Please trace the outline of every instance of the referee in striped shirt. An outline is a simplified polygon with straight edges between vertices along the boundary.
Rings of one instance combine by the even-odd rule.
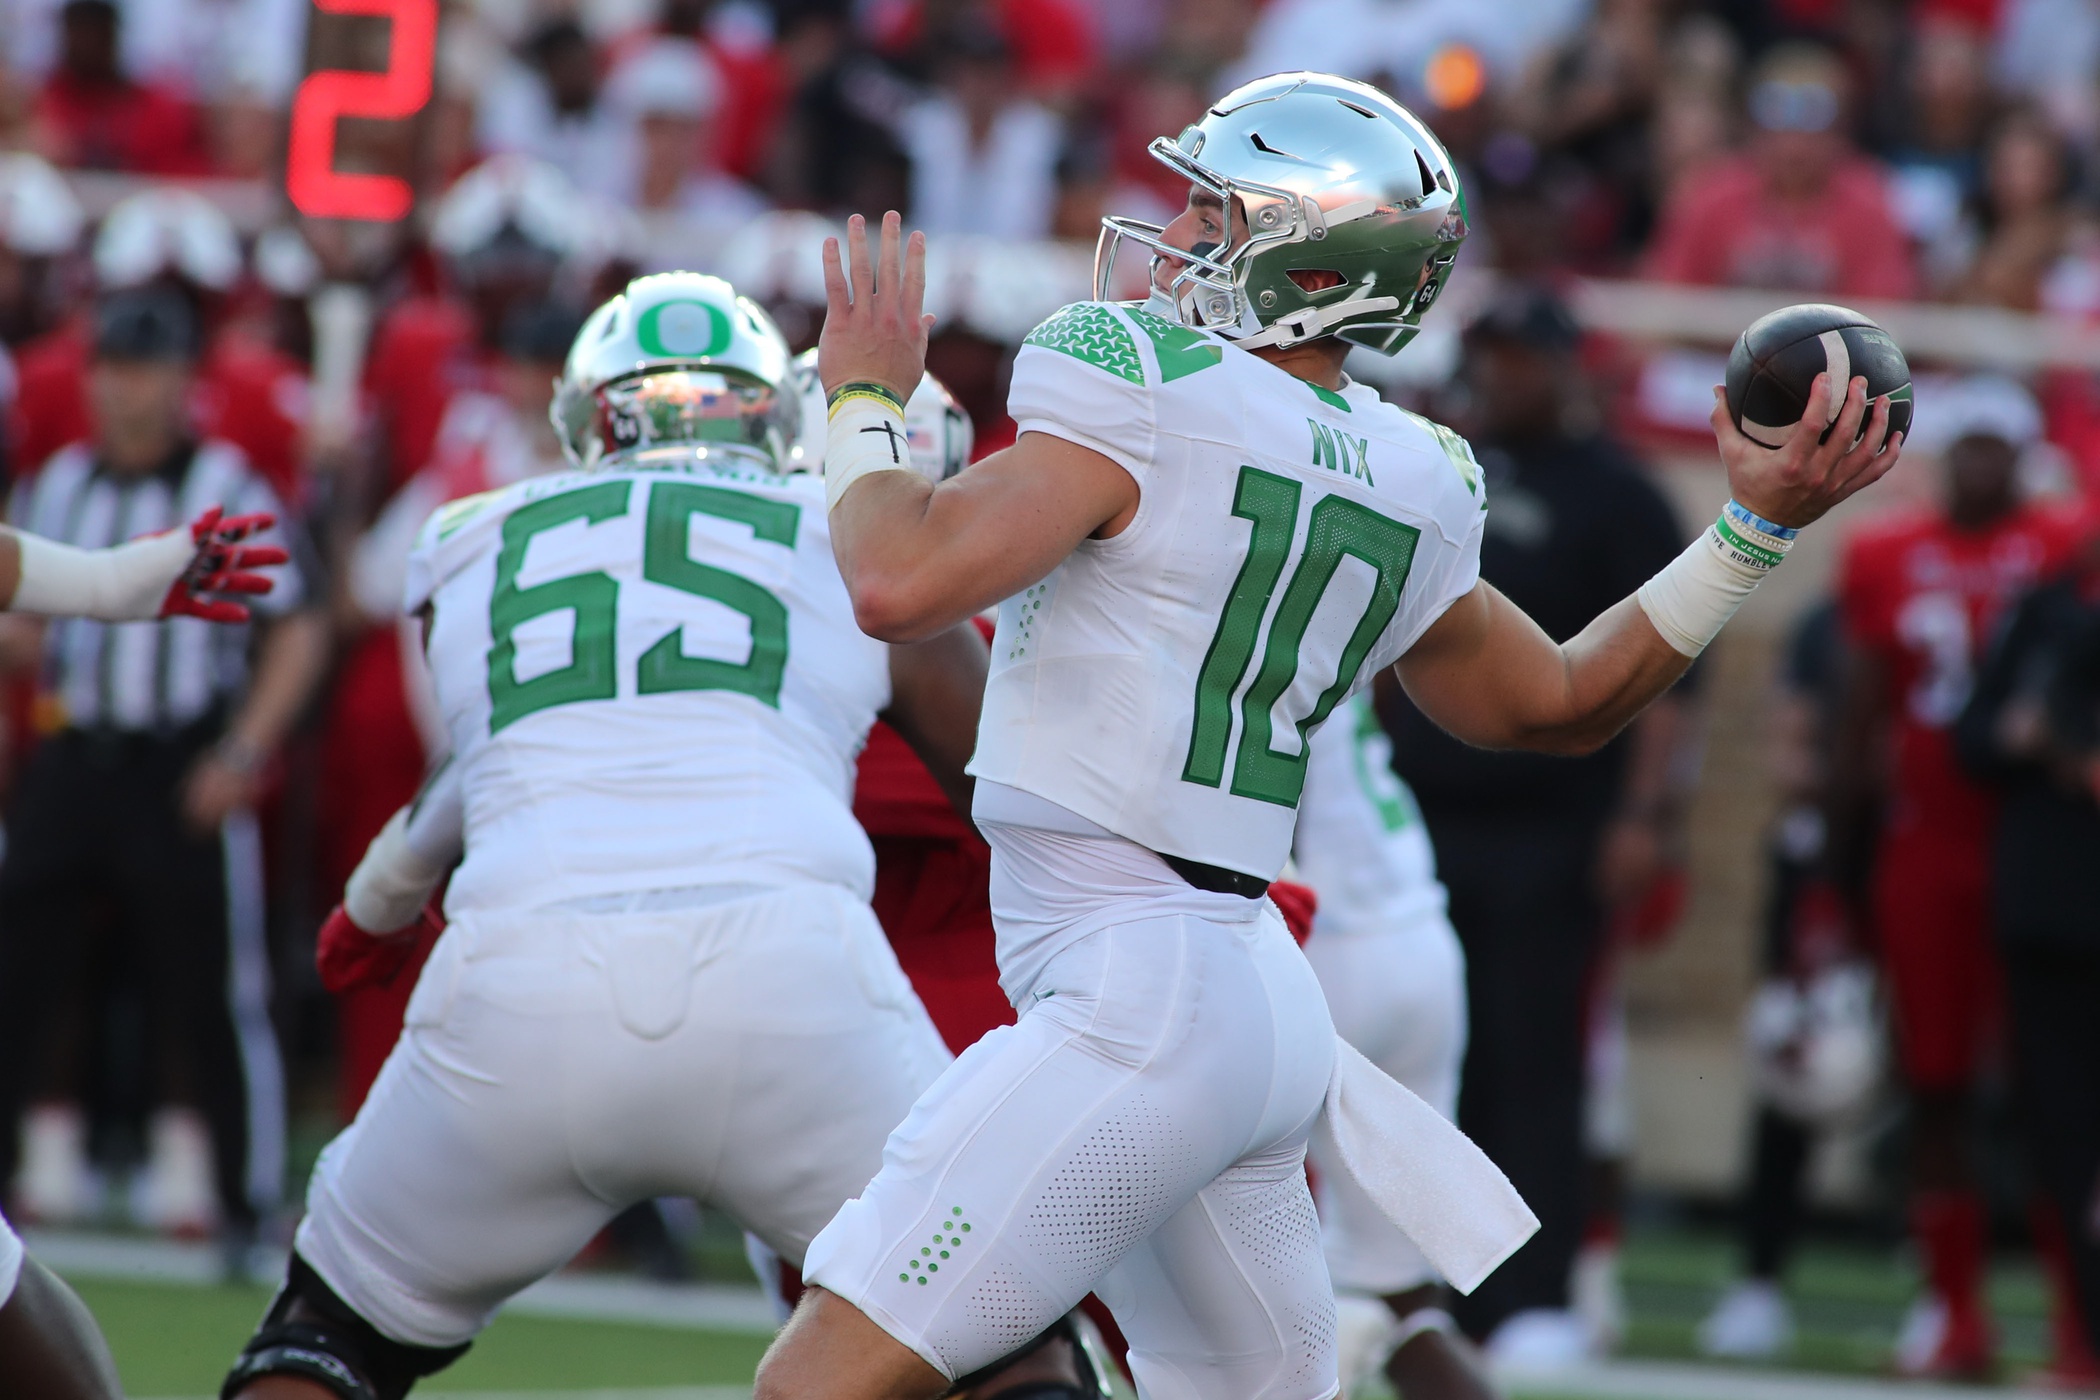
[[[106,928],[147,989],[149,1064],[159,1102],[199,1109],[211,1133],[222,1239],[229,1268],[240,1268],[259,1215],[281,1199],[285,1092],[270,1012],[260,844],[252,808],[260,772],[309,700],[326,667],[327,625],[312,593],[317,580],[298,541],[288,540],[294,560],[277,573],[275,591],[253,601],[258,625],[224,626],[185,616],[154,622],[51,621],[46,631],[40,702],[47,736],[30,759],[13,795],[0,871],[0,1182],[12,1180],[21,1110],[49,1070],[47,1011],[81,977],[91,930]],[[98,547],[183,524],[214,504],[230,513],[285,512],[236,447],[192,436],[187,406],[202,333],[194,306],[176,289],[151,287],[111,294],[98,306],[89,389],[95,438],[59,451],[15,496],[17,526],[75,546]]]

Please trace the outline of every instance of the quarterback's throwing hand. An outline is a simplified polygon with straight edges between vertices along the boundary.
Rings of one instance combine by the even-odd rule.
[[[826,239],[823,249],[827,312],[818,347],[819,376],[827,392],[851,382],[873,382],[893,392],[901,404],[916,390],[923,374],[928,334],[934,318],[922,313],[925,283],[925,238],[920,231],[902,238],[901,217],[893,210],[883,217],[879,246],[871,258],[865,219],[856,214],[847,221],[846,264],[842,264],[838,239]],[[850,289],[845,266],[851,265]]]
[[[242,603],[206,596],[226,593],[258,595],[269,593],[275,585],[270,578],[251,570],[288,563],[290,557],[286,549],[273,545],[246,545],[241,542],[275,524],[274,517],[266,512],[224,518],[220,507],[213,506],[188,526],[196,550],[187,567],[168,589],[160,610],[160,617],[195,616],[211,621],[235,623],[248,620],[249,610]]]
[[[1904,435],[1887,433],[1889,406],[1886,396],[1867,403],[1864,378],[1855,377],[1843,388],[1844,402],[1832,425],[1828,408],[1834,388],[1825,373],[1813,384],[1800,425],[1782,448],[1766,448],[1743,434],[1730,417],[1723,388],[1716,386],[1712,422],[1735,502],[1782,527],[1798,528],[1814,522],[1840,502],[1884,476],[1899,458]]]

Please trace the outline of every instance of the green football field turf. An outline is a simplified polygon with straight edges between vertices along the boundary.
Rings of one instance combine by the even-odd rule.
[[[569,1391],[748,1385],[766,1340],[758,1336],[620,1323],[510,1315],[499,1318],[463,1361],[419,1389],[453,1391]],[[225,1367],[267,1303],[267,1290],[73,1278],[109,1336],[130,1396],[214,1396]],[[1798,1341],[1784,1362],[1793,1367],[1863,1377],[1883,1372],[1888,1348],[1917,1285],[1913,1269],[1890,1247],[1857,1242],[1810,1241],[1789,1280],[1799,1326]],[[1659,1360],[1696,1360],[1693,1330],[1730,1276],[1734,1249],[1719,1231],[1677,1228],[1635,1230],[1623,1260],[1630,1324],[1623,1354]],[[1990,1288],[2003,1347],[2004,1379],[2016,1379],[2047,1353],[2044,1290],[2032,1261],[2016,1255],[1998,1259]]]
[[[521,1316],[501,1316],[459,1363],[417,1389],[486,1391],[567,1390],[748,1384],[765,1345],[764,1337],[628,1324]],[[110,1342],[128,1394],[135,1397],[215,1396],[227,1366],[266,1305],[269,1293],[259,1288],[210,1288],[78,1278],[70,1280],[95,1314]]]

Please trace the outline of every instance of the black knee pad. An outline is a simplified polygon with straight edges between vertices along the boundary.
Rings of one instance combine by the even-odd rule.
[[[1056,1381],[1034,1381],[991,1392],[980,1400],[1098,1400],[1098,1394],[1088,1386]]]
[[[416,1380],[446,1368],[467,1351],[471,1343],[444,1348],[414,1346],[388,1339],[357,1314],[296,1253],[291,1256],[287,1279],[263,1320],[235,1362],[220,1390],[221,1400],[229,1400],[251,1381],[270,1375],[294,1375],[326,1387],[341,1400],[401,1400]]]
[[[1113,1393],[1103,1367],[1103,1362],[1081,1328],[1077,1311],[1064,1315],[1043,1332],[989,1366],[958,1379],[949,1393],[954,1394],[972,1390],[989,1380],[1001,1370],[1061,1340],[1068,1343],[1079,1380],[1077,1384],[1059,1381],[1028,1381],[987,1393],[981,1400],[1107,1400]]]

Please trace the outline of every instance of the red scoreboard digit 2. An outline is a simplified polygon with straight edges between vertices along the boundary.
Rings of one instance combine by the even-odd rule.
[[[384,73],[324,69],[309,74],[300,85],[292,110],[287,153],[286,188],[293,205],[310,217],[391,221],[404,217],[411,209],[414,194],[406,181],[395,176],[341,172],[333,169],[339,118],[403,119],[421,110],[431,95],[439,0],[313,0],[317,8],[330,13],[384,17],[392,21],[388,63]]]

